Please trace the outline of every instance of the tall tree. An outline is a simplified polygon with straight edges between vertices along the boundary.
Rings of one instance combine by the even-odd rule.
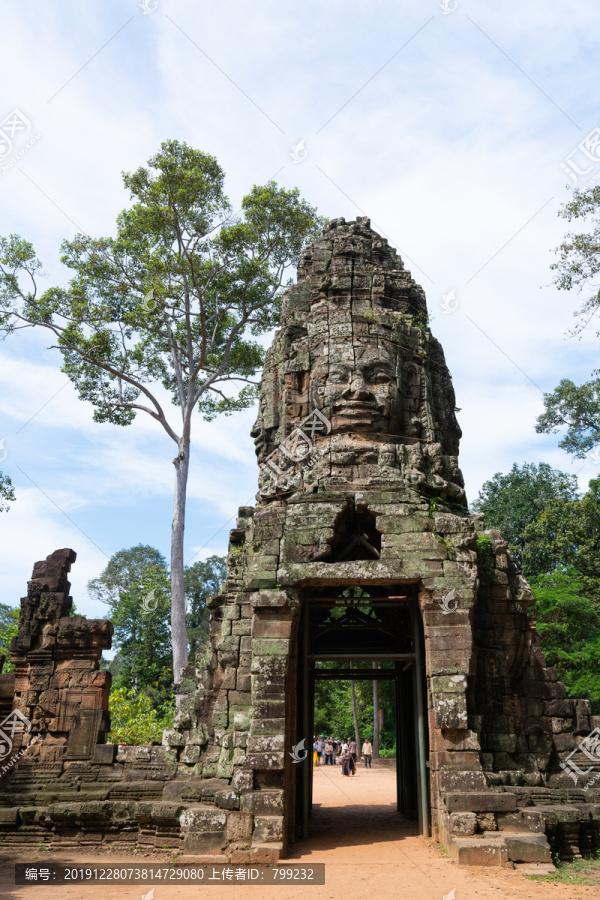
[[[585,190],[574,190],[570,201],[560,208],[559,215],[571,222],[578,222],[583,230],[568,233],[556,252],[559,258],[551,267],[556,273],[554,281],[558,289],[583,293],[583,301],[576,311],[577,323],[572,333],[579,336],[594,319],[600,309],[600,186],[596,185]],[[541,433],[565,432],[558,446],[580,459],[600,442],[600,370],[595,369],[590,380],[578,386],[571,379],[562,379],[553,391],[544,395],[545,411],[537,419],[536,430]]]
[[[536,521],[549,502],[557,499],[567,501],[571,501],[577,498],[577,479],[575,475],[570,475],[551,468],[547,463],[537,464],[525,463],[520,467],[515,463],[507,474],[496,473],[491,480],[484,483],[477,498],[473,504],[473,509],[483,514],[485,526],[500,529],[508,543],[517,563],[521,568],[524,564],[524,552],[526,545],[526,527]]]
[[[360,737],[356,697],[355,679],[351,679],[351,694],[352,708],[354,731],[354,737],[357,747],[357,756],[360,756],[361,752]],[[350,662],[350,668],[353,669],[353,662]]]
[[[226,563],[226,558],[213,555],[205,560],[197,562],[185,569],[185,585],[187,604],[187,632],[190,648],[190,658],[195,660],[195,654],[202,650],[206,645],[209,637],[209,611],[207,605],[207,601],[210,596],[219,593],[221,584],[225,580],[227,568]]]
[[[154,419],[175,443],[175,482],[171,542],[171,617],[175,681],[188,660],[185,626],[184,532],[193,414],[198,409],[205,419],[247,407],[256,399],[255,375],[264,357],[264,347],[255,339],[276,325],[288,266],[296,261],[304,244],[316,236],[321,221],[296,190],[286,191],[273,182],[253,188],[243,199],[241,218],[235,221],[223,189],[224,173],[214,157],[174,140],[165,142],[145,167],[122,177],[134,203],[117,218],[116,237],[92,238],[81,234],[62,244],[62,262],[75,273],[67,288],[52,288],[39,295],[37,284],[41,265],[31,244],[15,235],[0,240],[0,330],[11,332],[28,326],[48,329],[63,357],[62,370],[69,376],[81,398],[93,403],[95,421],[129,425],[140,410]],[[159,397],[165,388],[179,411],[179,426],[171,425]]]
[[[379,734],[380,730],[379,723],[379,681],[373,678],[373,741],[372,745],[374,758],[379,758]],[[375,660],[372,664],[373,669],[379,669],[379,664]]]

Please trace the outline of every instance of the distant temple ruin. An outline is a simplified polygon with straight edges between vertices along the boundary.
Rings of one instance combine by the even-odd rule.
[[[210,600],[210,647],[185,674],[178,689],[187,696],[162,746],[130,747],[107,745],[109,674],[98,669],[102,650],[110,645],[111,623],[70,617],[67,574],[76,554],[62,549],[36,565],[11,651],[15,673],[0,676],[0,749],[4,733],[12,745],[0,760],[0,769],[38,734],[40,738],[0,778],[0,847],[43,842],[50,846],[146,845],[177,848],[193,859],[270,862],[285,856],[289,844],[307,835],[312,799],[311,740],[315,681],[326,671],[347,679],[351,661],[379,662],[362,676],[393,680],[396,690],[397,805],[421,833],[443,843],[460,863],[486,865],[549,861],[555,853],[567,860],[600,849],[600,749],[590,738],[600,726],[587,701],[567,699],[555,669],[546,666],[530,608],[535,601],[498,531],[485,531],[479,516],[469,515],[458,458],[459,437],[454,391],[441,346],[429,332],[425,296],[393,249],[360,217],[354,223],[335,218],[301,255],[297,283],[284,294],[281,324],[265,362],[258,419],[253,429],[260,471],[256,508],[243,507],[230,537],[227,578],[220,594]]]

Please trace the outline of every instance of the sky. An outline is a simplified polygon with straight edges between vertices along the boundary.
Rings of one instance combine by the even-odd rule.
[[[0,236],[16,233],[32,242],[45,267],[41,286],[66,285],[69,273],[60,262],[60,242],[79,234],[113,235],[116,216],[130,203],[120,173],[138,168],[168,139],[178,139],[215,156],[227,174],[226,190],[235,208],[252,186],[274,178],[283,188],[295,187],[325,217],[368,215],[374,228],[389,239],[427,295],[432,330],[443,346],[454,383],[462,435],[460,462],[471,502],[487,479],[519,462],[543,462],[578,476],[581,489],[600,472],[596,459],[574,460],[557,448],[558,437],[534,432],[544,397],[563,377],[582,383],[597,365],[598,339],[590,328],[579,341],[568,337],[581,297],[553,286],[553,252],[570,226],[557,212],[569,198],[568,186],[586,187],[600,178],[598,83],[600,23],[593,0],[543,5],[530,0],[484,3],[479,0],[352,0],[290,4],[266,0],[192,4],[176,0],[64,0],[59,4],[0,0],[4,38],[0,69]],[[47,334],[21,330],[0,344],[0,468],[13,479],[17,498],[9,513],[0,514],[0,602],[18,605],[34,562],[60,547],[73,547],[79,556],[70,576],[77,609],[89,616],[105,616],[107,608],[87,597],[86,586],[117,550],[145,542],[169,556],[174,444],[155,423],[141,414],[130,428],[93,423],[91,406],[78,400]],[[196,417],[185,536],[188,561],[225,553],[238,506],[254,503],[258,474],[250,432],[254,410],[208,423]]]

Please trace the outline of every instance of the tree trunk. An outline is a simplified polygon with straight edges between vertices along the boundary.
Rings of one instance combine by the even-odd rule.
[[[179,681],[182,670],[188,663],[188,654],[186,628],[184,572],[184,535],[187,485],[189,469],[190,444],[188,439],[181,439],[178,457],[173,460],[176,473],[171,543],[171,624],[173,655],[173,677],[175,684]],[[180,701],[178,694],[177,706]]]
[[[380,753],[379,748],[379,698],[378,687],[379,683],[377,679],[373,679],[373,758],[379,758]],[[372,664],[372,669],[378,669],[378,663],[374,661]]]
[[[360,758],[361,753],[361,749],[359,731],[356,701],[355,683],[353,678],[351,681],[351,689],[352,707],[354,727],[356,746],[357,744],[357,758]],[[350,668],[353,669],[353,663],[350,661]]]

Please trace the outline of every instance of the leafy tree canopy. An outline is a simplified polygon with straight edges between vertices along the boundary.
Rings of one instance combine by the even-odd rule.
[[[507,474],[496,473],[491,480],[484,483],[477,498],[473,504],[473,509],[483,514],[485,525],[489,528],[499,528],[506,539],[518,565],[523,567],[527,575],[524,553],[527,540],[525,535],[526,527],[536,521],[549,502],[553,500],[572,501],[577,497],[577,480],[575,475],[570,475],[551,468],[547,463],[537,464],[525,463],[520,467],[515,463]]]
[[[534,612],[547,664],[556,668],[566,688],[567,696],[573,698],[585,697],[591,701],[594,714],[600,709],[600,605],[585,595],[583,586],[576,570],[570,567],[530,579],[536,598]]]
[[[88,582],[87,591],[92,598],[114,607],[119,603],[119,592],[124,591],[132,591],[145,578],[148,568],[153,566],[167,570],[167,563],[163,555],[156,549],[148,545],[139,544],[133,547],[121,550],[112,555],[108,563],[100,576]]]
[[[161,743],[164,729],[173,727],[175,704],[174,697],[164,703],[157,709],[153,707],[151,699],[144,693],[122,687],[118,687],[111,692],[109,699],[109,708],[111,719],[111,730],[108,738],[111,743],[122,743],[132,745],[140,745],[150,743]]]
[[[558,498],[551,500],[535,522],[528,525],[525,530],[524,568],[528,574],[544,574],[571,567],[576,570],[583,589],[587,595],[600,601],[600,479],[592,479],[589,484],[589,489],[582,497],[574,500]]]
[[[171,686],[173,681],[172,652],[169,623],[170,601],[170,583],[166,567],[148,564],[138,583],[119,592],[119,601],[113,608],[111,619],[114,626],[114,643],[118,653],[118,664],[115,681],[117,686],[144,691],[158,704],[171,696]]]
[[[581,336],[581,332],[594,320],[600,308],[600,186],[596,185],[586,190],[574,190],[570,201],[562,206],[559,215],[571,222],[579,222],[583,230],[568,233],[562,243],[555,251],[559,258],[551,267],[556,273],[554,282],[560,290],[570,291],[575,289],[584,296],[582,304],[575,312],[578,321],[572,333]],[[590,380],[579,386],[569,379],[563,379],[553,391],[544,395],[545,411],[537,419],[536,430],[540,433],[554,433],[566,429],[559,446],[578,458],[582,457],[600,442],[600,371],[595,369]]]

